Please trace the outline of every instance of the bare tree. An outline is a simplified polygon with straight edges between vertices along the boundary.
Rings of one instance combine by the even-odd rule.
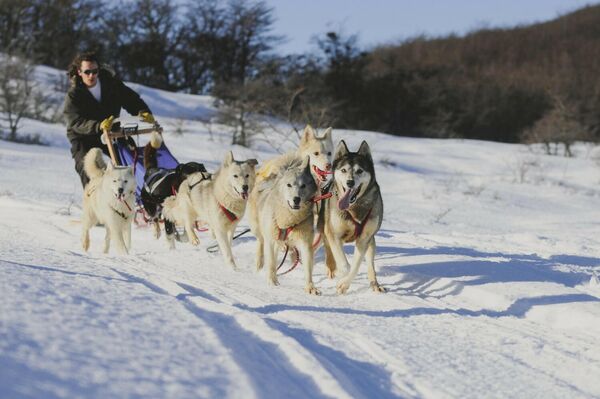
[[[523,136],[524,141],[530,143],[540,143],[544,145],[545,150],[548,155],[557,155],[559,146],[562,144],[564,148],[564,156],[568,157],[572,157],[571,146],[576,141],[590,139],[591,135],[585,128],[578,118],[578,114],[574,106],[570,103],[565,101],[557,94],[551,93],[548,95],[552,98],[554,107],[535,123],[533,127],[525,132]]]
[[[30,109],[31,100],[34,94],[32,79],[33,66],[23,59],[14,56],[2,55],[0,58],[0,112],[2,115],[0,118],[0,127],[9,134],[4,137],[10,141],[18,141],[17,133],[20,126],[21,119],[26,116]]]

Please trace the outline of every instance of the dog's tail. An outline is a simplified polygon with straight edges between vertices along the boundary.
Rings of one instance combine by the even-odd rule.
[[[145,146],[144,151],[144,167],[146,171],[151,168],[155,168],[158,166],[156,152],[157,154],[157,149],[161,147],[163,140],[160,134],[156,132],[152,132],[150,142]]]
[[[84,170],[87,175],[91,179],[102,176],[107,166],[102,156],[102,151],[98,148],[93,148],[88,151],[84,158]]]

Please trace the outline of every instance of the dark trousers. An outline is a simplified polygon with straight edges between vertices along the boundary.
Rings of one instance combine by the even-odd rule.
[[[84,136],[84,137],[71,140],[71,153],[75,163],[75,169],[79,176],[83,187],[88,183],[90,179],[84,171],[84,158],[88,151],[93,148],[100,148],[104,154],[109,155],[107,146],[101,143],[99,135],[94,135],[92,136]]]

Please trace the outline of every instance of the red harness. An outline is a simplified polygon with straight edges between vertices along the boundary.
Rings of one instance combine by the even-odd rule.
[[[220,203],[218,203],[220,208],[230,222],[233,222],[238,220],[238,216],[226,208]]]
[[[348,215],[349,215],[351,220],[354,224],[355,229],[354,230],[354,239],[357,239],[362,233],[367,222],[370,217],[373,208],[371,208],[364,219],[360,222],[355,219],[354,218],[350,213],[351,212],[347,211]]]

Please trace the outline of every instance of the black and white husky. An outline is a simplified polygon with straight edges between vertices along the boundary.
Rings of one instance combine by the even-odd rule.
[[[383,202],[379,187],[375,177],[374,164],[368,144],[364,140],[357,152],[350,152],[343,139],[337,146],[333,164],[334,178],[332,196],[322,208],[322,215],[321,222],[323,224],[325,253],[329,277],[333,278],[340,267],[342,275],[337,285],[337,292],[341,294],[346,293],[357,272],[362,261],[366,256],[368,267],[368,276],[372,290],[376,292],[385,292],[384,288],[380,286],[377,280],[374,265],[376,247],[375,236],[381,225],[383,217]],[[356,246],[351,268],[343,248],[343,243],[354,242]]]

